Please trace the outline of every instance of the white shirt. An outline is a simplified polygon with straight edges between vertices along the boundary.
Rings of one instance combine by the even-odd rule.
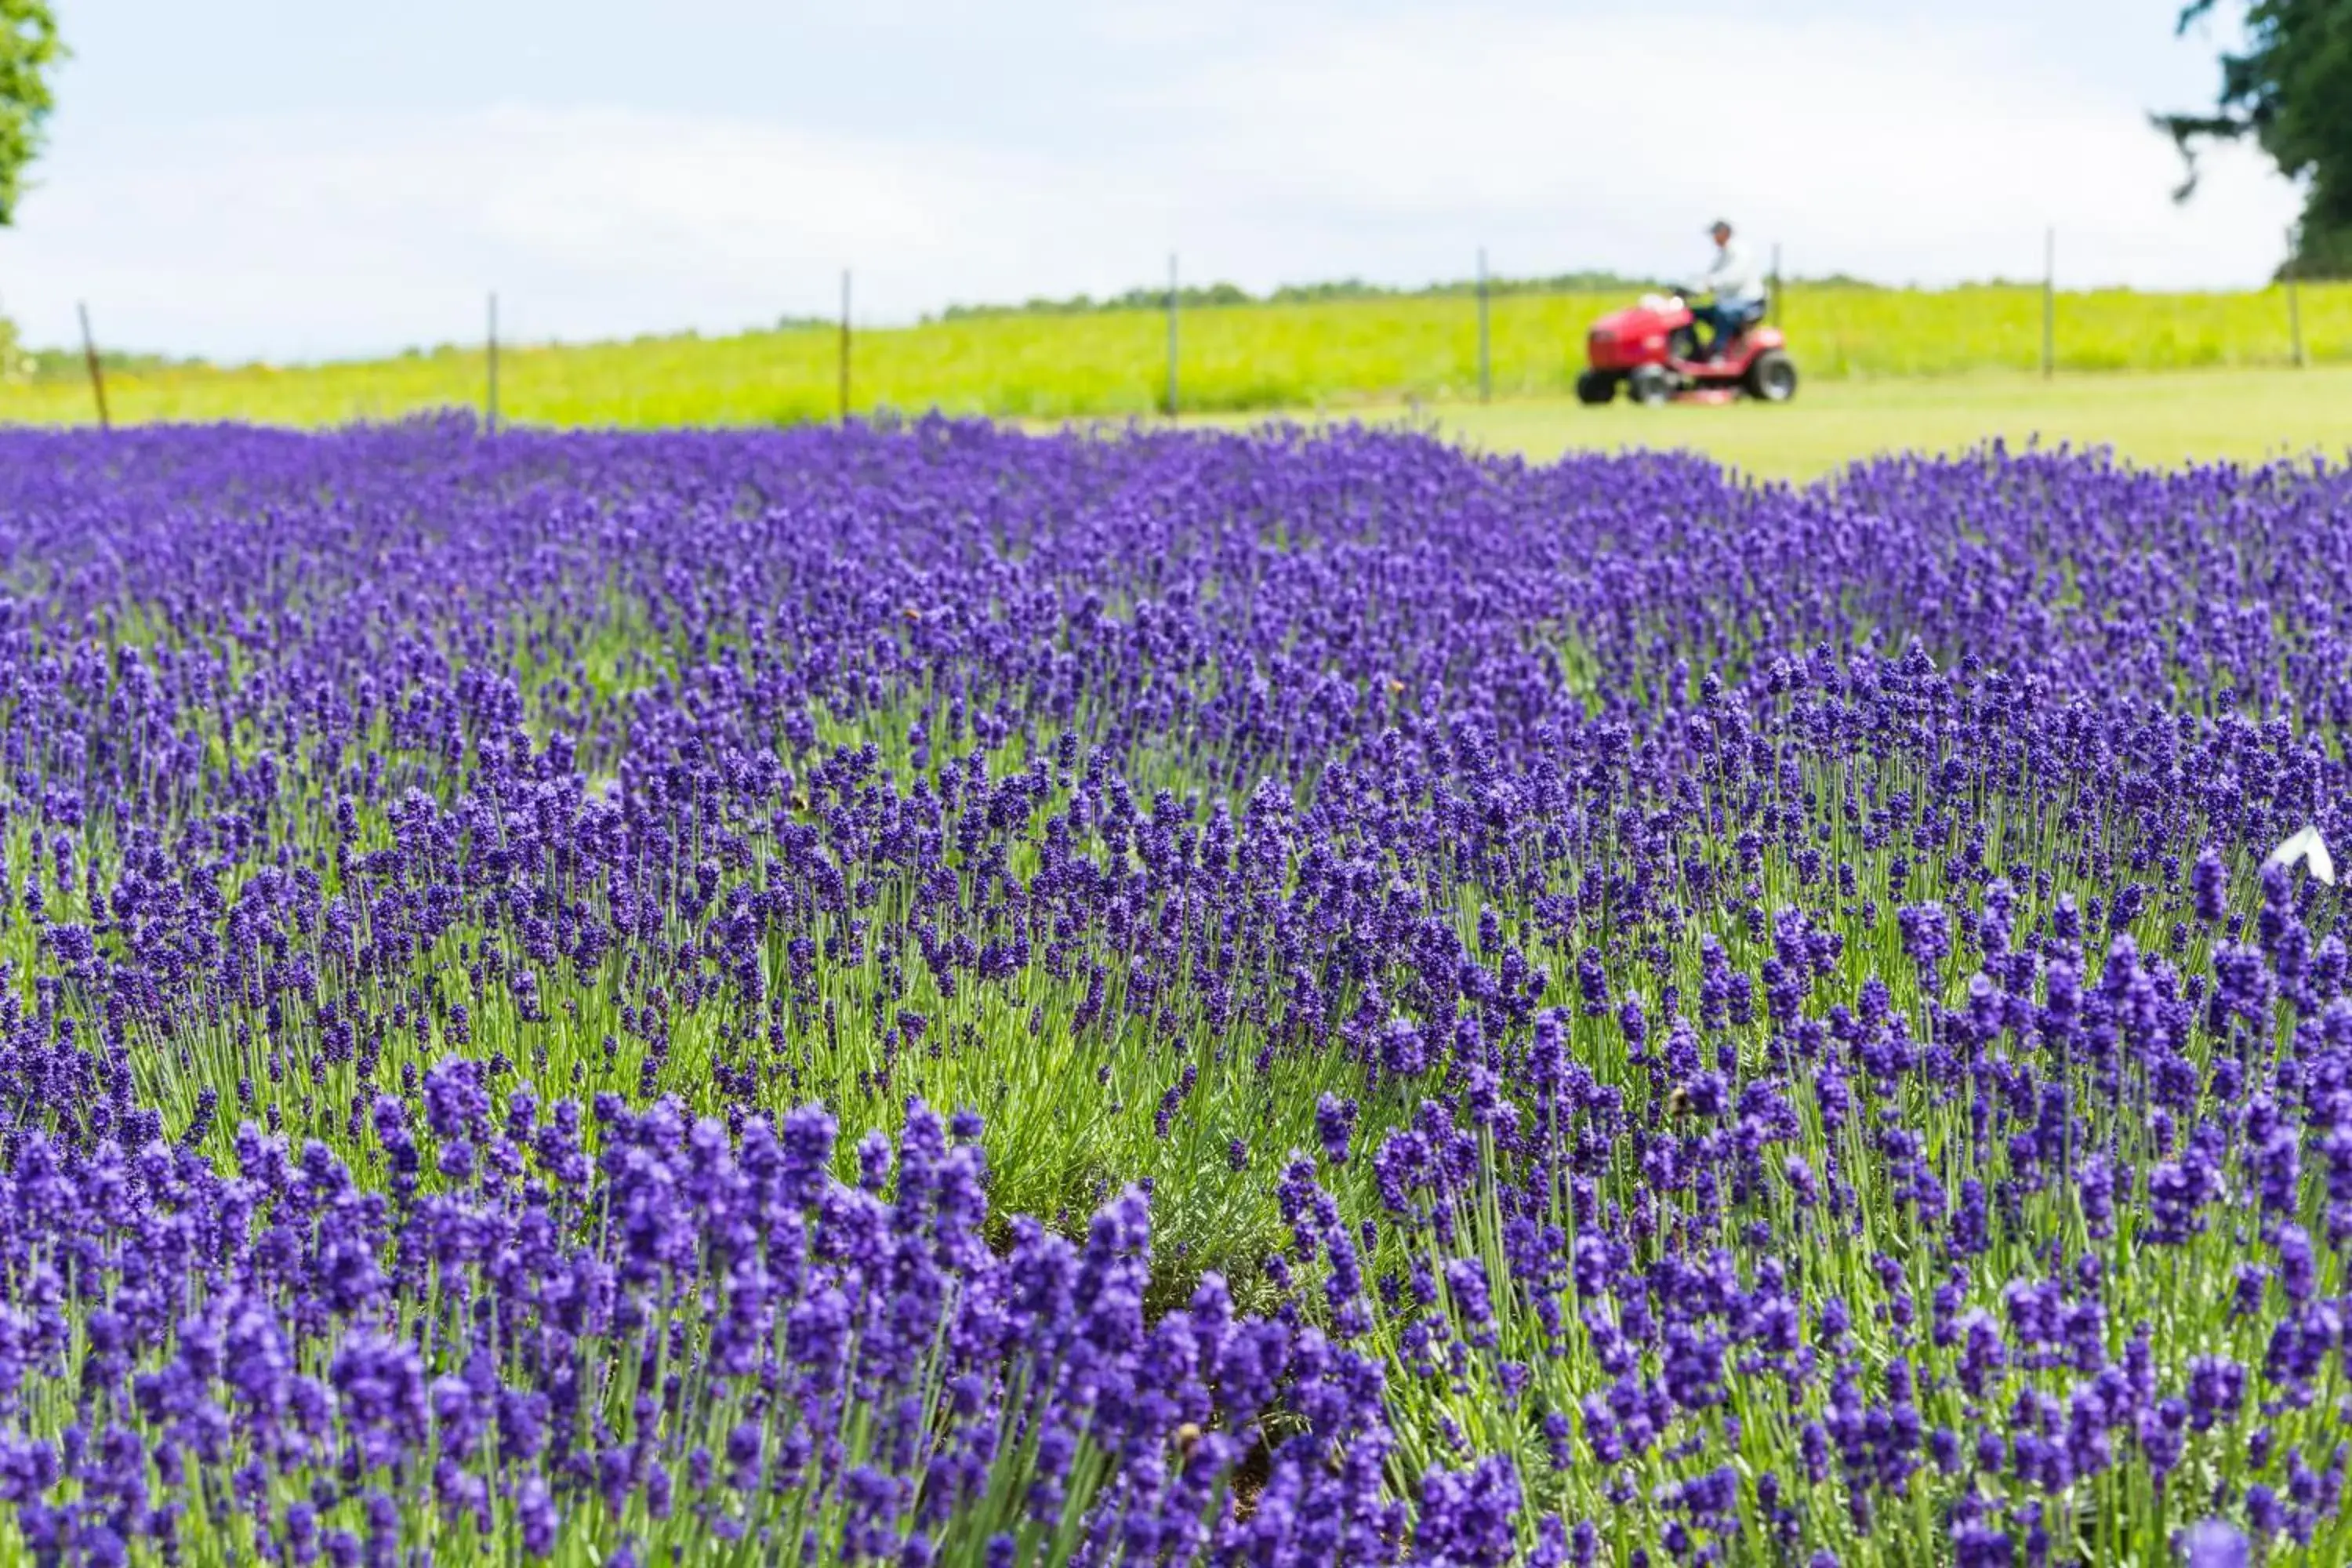
[[[1745,248],[1736,238],[1718,247],[1715,260],[1703,278],[1695,280],[1695,291],[1711,291],[1720,305],[1748,305],[1763,300],[1766,295],[1766,281]]]

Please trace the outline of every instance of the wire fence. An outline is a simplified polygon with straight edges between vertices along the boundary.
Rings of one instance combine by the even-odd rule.
[[[1258,301],[1225,286],[1188,289],[1175,255],[1155,309],[1132,295],[1110,310],[963,311],[910,327],[856,327],[851,271],[842,272],[837,317],[727,339],[678,338],[577,346],[509,343],[501,338],[498,294],[489,294],[479,347],[299,369],[151,367],[100,353],[86,306],[81,310],[89,412],[102,425],[120,417],[236,417],[315,424],[472,404],[489,430],[506,424],[798,423],[931,409],[1018,417],[1159,416],[1566,395],[1582,364],[1584,334],[1593,316],[1629,301],[1633,289],[1552,287],[1496,277],[1481,247],[1467,287]],[[1783,279],[1781,247],[1771,247],[1771,318],[1810,378],[1926,376],[1989,370],[2060,373],[2352,363],[2352,284],[2305,284],[2291,272],[2263,289],[2175,294],[2062,289],[2057,231],[2044,233],[2041,279],[1930,290],[1887,289],[1844,279]],[[24,399],[9,417],[72,418],[50,377],[47,400]],[[1156,351],[1135,326],[1156,316],[1165,326]],[[471,396],[461,386],[468,363],[479,379]],[[106,364],[119,383],[110,408]]]

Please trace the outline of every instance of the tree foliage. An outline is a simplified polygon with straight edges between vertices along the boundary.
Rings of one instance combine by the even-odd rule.
[[[43,147],[45,121],[54,105],[49,77],[64,52],[49,0],[0,0],[0,227],[11,223],[22,191],[24,172]]]
[[[2211,111],[2155,116],[2156,123],[2172,136],[2189,162],[2189,174],[2177,195],[2184,200],[2196,188],[2196,151],[2208,142],[2252,138],[2281,170],[2304,186],[2305,206],[2294,265],[2305,275],[2352,275],[2352,0],[2254,0],[2246,9],[2244,47],[2221,56],[2221,83]],[[2214,11],[2217,0],[2191,0],[2178,16],[2177,30],[2184,31]]]

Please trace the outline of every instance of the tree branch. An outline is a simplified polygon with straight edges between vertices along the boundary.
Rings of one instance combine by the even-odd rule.
[[[2186,202],[2196,191],[2200,174],[2197,143],[2202,142],[2234,141],[2254,133],[2257,129],[2251,117],[2225,114],[2150,114],[2150,123],[2171,138],[2183,161],[2184,180],[2172,193],[2175,202]]]

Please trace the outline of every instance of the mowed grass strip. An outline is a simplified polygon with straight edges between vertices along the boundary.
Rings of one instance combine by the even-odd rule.
[[[1181,397],[1187,411],[1340,410],[1408,402],[1466,403],[1477,391],[1475,304],[1462,296],[1433,296],[1192,310],[1181,321]],[[944,411],[1028,419],[1152,415],[1166,399],[1166,321],[1159,311],[1129,310],[1080,314],[1003,314],[856,332],[850,401],[857,413]],[[500,413],[515,421],[561,426],[801,424],[835,417],[838,405],[837,334],[829,328],[802,327],[719,338],[677,336],[583,345],[506,346],[500,353]],[[1990,284],[1939,291],[1792,285],[1782,299],[1781,319],[1811,383],[2029,372],[2040,364],[2042,297],[2037,287]],[[394,418],[435,408],[480,405],[486,374],[480,348],[446,348],[385,358],[293,367],[194,365],[110,376],[111,411],[119,421],[246,421],[310,426]],[[2292,361],[2286,292],[2275,287],[2243,292],[2159,294],[2116,289],[2061,294],[2056,353],[2062,373],[2280,366]],[[1582,336],[1594,317],[1630,301],[1626,294],[1561,294],[1498,297],[1491,308],[1494,392],[1505,400],[1565,395],[1582,360]],[[2305,352],[2313,364],[2352,363],[2352,284],[2309,284],[2300,289]],[[92,420],[89,387],[62,374],[0,386],[0,421],[60,424]]]
[[[2341,463],[2352,448],[2352,367],[2331,366],[2303,371],[2283,368],[2042,377],[2016,372],[1902,380],[1808,380],[1791,404],[1677,405],[1645,409],[1622,402],[1594,409],[1560,396],[1413,407],[1399,405],[1307,417],[1423,426],[1474,448],[1549,461],[1570,451],[1692,450],[1757,479],[1814,479],[1860,459],[1893,453],[1954,453],[1998,439],[2011,446],[2106,447],[2120,458],[2147,466],[2323,456]],[[1222,415],[1187,422],[1246,426],[1265,416]]]

